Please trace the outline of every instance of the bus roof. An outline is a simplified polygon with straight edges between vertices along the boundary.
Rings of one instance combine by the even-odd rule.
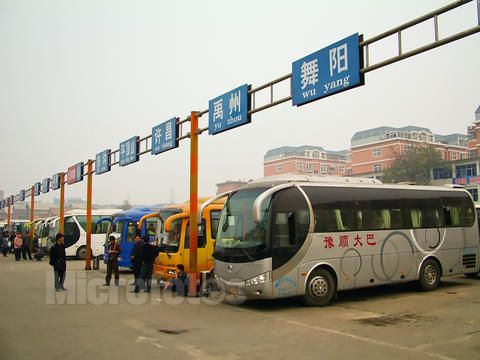
[[[312,176],[289,174],[276,176],[266,177],[252,181],[239,189],[243,189],[265,187],[271,187],[286,183],[294,183],[300,185],[313,185],[339,187],[359,187],[368,188],[391,189],[418,190],[443,191],[456,191],[467,192],[464,188],[445,186],[419,185],[397,184],[387,184],[375,179],[368,178],[352,177],[318,176]]]
[[[137,208],[132,208],[128,210],[122,210],[114,213],[113,216],[116,217],[128,217],[136,221],[148,214],[156,212],[160,210],[158,208],[148,207],[135,207]]]
[[[96,210],[92,210],[92,215],[112,215],[117,212],[122,211],[121,209],[94,209]],[[75,209],[65,213],[65,215],[86,215],[86,210],[84,209]]]

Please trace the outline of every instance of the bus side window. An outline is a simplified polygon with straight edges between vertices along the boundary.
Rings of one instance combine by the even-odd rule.
[[[401,209],[390,209],[391,228],[394,229],[400,229],[404,228],[402,212]]]
[[[211,234],[211,238],[214,239],[216,239],[216,237],[219,225],[221,211],[219,210],[212,210],[210,213]]]
[[[185,240],[184,249],[189,249],[190,241],[190,227],[188,223],[186,227]],[[203,236],[198,235],[197,242],[197,248],[205,248],[206,244],[206,238],[203,234]],[[206,220],[202,219],[202,223],[206,222],[204,221]]]
[[[137,227],[136,223],[132,222],[130,222],[128,223],[127,234],[127,242],[134,242],[137,232]]]

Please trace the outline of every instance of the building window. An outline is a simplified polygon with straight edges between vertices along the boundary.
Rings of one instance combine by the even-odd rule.
[[[308,173],[312,173],[313,167],[312,169],[312,165],[311,163],[307,163],[306,166],[306,170]]]
[[[303,172],[304,168],[304,163],[302,162],[297,162],[296,165],[296,170],[300,172]]]
[[[326,174],[327,172],[327,165],[325,164],[321,164],[321,172],[322,174]]]
[[[374,149],[373,150],[373,157],[380,157],[381,155],[381,150],[380,148],[376,148]]]
[[[409,144],[405,144],[407,145],[403,145],[403,152],[405,153],[411,150],[411,145]]]
[[[319,173],[319,171],[318,170],[314,170],[314,174],[318,175]]]
[[[341,165],[339,165],[339,172],[341,173],[345,173],[345,167]]]
[[[350,176],[352,175],[352,169],[350,168],[348,169],[347,170],[347,175]]]
[[[277,164],[276,167],[276,172],[278,173],[283,171],[283,164]]]
[[[468,164],[464,165],[457,165],[455,170],[455,174],[456,178],[465,178],[468,176],[477,176],[477,173],[476,164]]]
[[[476,203],[478,200],[478,190],[477,188],[474,188],[470,189],[466,189],[472,196],[473,199]]]
[[[336,170],[336,166],[331,164],[330,164],[329,168],[330,172],[335,172]]]
[[[320,158],[320,153],[317,151],[313,151],[313,158],[318,159]]]
[[[477,157],[477,151],[476,149],[474,150],[470,150],[469,153],[469,158],[473,159]]]
[[[323,152],[321,154],[321,159],[326,159],[326,154],[327,153]]]
[[[374,172],[381,172],[382,170],[382,164],[374,164]]]
[[[451,155],[452,160],[457,160],[457,152],[452,152]]]
[[[452,178],[452,169],[447,167],[443,168],[439,168],[433,169],[433,180],[450,179]]]

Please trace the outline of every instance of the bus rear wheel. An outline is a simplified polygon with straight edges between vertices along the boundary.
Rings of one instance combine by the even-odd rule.
[[[334,279],[331,273],[327,269],[320,268],[312,272],[309,277],[306,286],[305,294],[303,297],[303,302],[308,306],[325,306],[329,304],[336,292],[336,284]]]
[[[440,281],[440,269],[438,264],[436,260],[431,259],[427,259],[422,265],[420,270],[419,279],[419,286],[422,291],[430,291],[438,288]]]
[[[82,246],[78,248],[76,253],[76,257],[81,260],[85,260],[86,259],[86,255],[87,251],[86,250],[86,246]]]

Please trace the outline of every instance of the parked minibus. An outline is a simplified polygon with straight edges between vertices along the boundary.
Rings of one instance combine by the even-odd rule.
[[[189,247],[190,231],[189,221],[190,213],[190,201],[184,202],[186,203],[167,206],[163,208],[159,213],[147,215],[145,220],[156,219],[157,223],[156,239],[160,248],[160,252],[154,264],[154,271],[153,276],[159,280],[164,281],[168,281],[176,276],[176,264],[183,264],[186,272],[190,273],[190,251]],[[226,199],[218,199],[211,202],[207,207],[202,207],[204,202],[212,198],[206,197],[204,198],[199,198],[199,212],[202,214],[201,221],[199,221],[200,229],[197,248],[197,278],[199,278],[201,271],[213,271],[213,252],[215,239],[221,210]]]
[[[86,259],[86,210],[73,210],[66,213],[64,219],[64,241],[66,256],[74,256],[79,259]],[[96,210],[92,210],[92,225],[91,242],[92,256],[98,256],[103,255],[105,235],[108,229],[108,223],[101,223],[97,225],[97,221],[102,218],[111,218],[113,214],[122,210],[118,209],[100,209]],[[50,244],[54,243],[56,234],[59,232],[60,225],[59,218],[56,218],[52,221],[49,233]]]
[[[141,237],[148,236],[152,243],[155,237],[157,223],[156,219],[148,219],[143,224],[140,230],[137,230],[138,222],[142,217],[158,210],[158,208],[148,207],[135,207],[131,209],[117,212],[109,219],[100,219],[98,223],[105,223],[108,229],[104,238],[104,245],[108,244],[109,235],[114,235],[121,246],[121,253],[118,259],[119,265],[121,267],[125,267],[132,268],[130,256],[135,242],[135,238],[138,233]],[[104,260],[106,264],[108,259],[108,255],[106,251],[106,246],[104,246]]]
[[[228,294],[254,299],[301,296],[306,304],[312,306],[325,306],[333,299],[337,291],[417,280],[421,290],[432,290],[438,287],[442,276],[461,274],[473,274],[479,271],[479,233],[475,208],[472,198],[466,190],[439,186],[426,186],[382,184],[372,179],[318,177],[286,175],[256,180],[230,194],[221,215],[215,246],[215,275]]]

